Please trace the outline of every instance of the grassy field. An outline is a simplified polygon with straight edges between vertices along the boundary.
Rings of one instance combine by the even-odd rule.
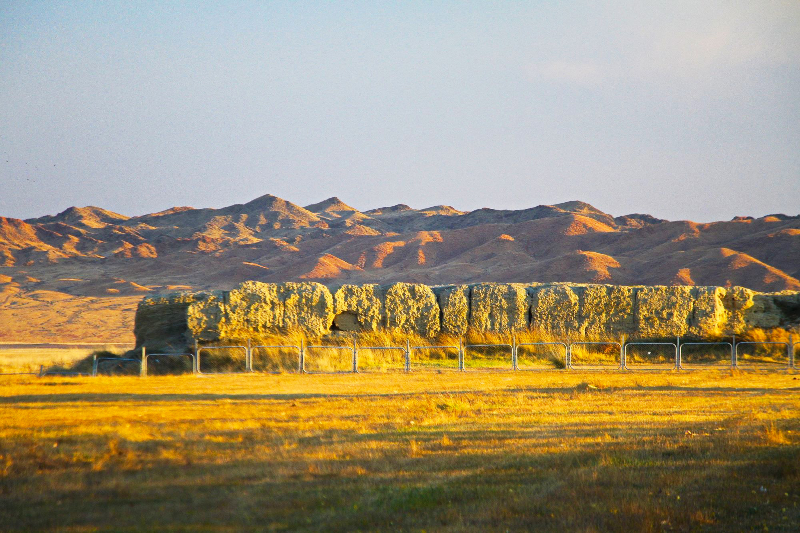
[[[34,344],[24,345],[0,344],[0,373],[38,372],[42,366],[46,370],[69,370],[77,363],[85,360],[91,356],[92,352],[98,351],[111,351],[120,353],[127,349],[135,347],[133,343],[123,345],[110,343],[109,344],[85,345],[77,345],[73,346],[65,345]]]
[[[797,530],[800,520],[800,385],[797,374],[724,372],[664,373],[469,373],[427,371],[354,375],[284,375],[63,378],[0,377],[0,530],[183,530],[578,531]]]

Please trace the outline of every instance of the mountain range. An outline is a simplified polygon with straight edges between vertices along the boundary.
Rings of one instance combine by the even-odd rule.
[[[269,194],[245,203],[217,209],[180,207],[132,218],[97,207],[72,207],[56,215],[23,220],[0,217],[0,321],[30,304],[84,298],[93,305],[114,306],[114,297],[127,311],[141,295],[155,291],[182,289],[227,289],[244,280],[275,281],[310,280],[333,286],[350,283],[406,281],[439,284],[490,281],[516,282],[549,281],[676,285],[738,285],[761,291],[800,290],[800,216],[774,215],[708,223],[663,220],[643,213],[614,217],[578,200],[517,210],[480,209],[466,212],[442,205],[417,210],[402,204],[360,212],[336,197],[303,207]],[[0,330],[0,339],[11,333]]]

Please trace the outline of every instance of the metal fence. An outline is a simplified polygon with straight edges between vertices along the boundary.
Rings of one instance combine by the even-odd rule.
[[[632,342],[624,344],[623,352],[622,367],[629,370],[634,369],[669,370],[680,368],[680,359],[677,343],[657,342]]]
[[[576,370],[594,370],[623,369],[625,368],[623,347],[624,341],[620,343],[611,341],[585,341],[569,343],[568,363],[566,368]]]
[[[565,369],[569,368],[569,345],[565,342],[536,342],[532,343],[522,343],[518,344],[514,343],[514,370],[544,370]],[[560,355],[560,348],[564,349],[563,358]],[[520,356],[520,349],[522,349],[522,359]],[[525,351],[529,352],[526,358]]]
[[[140,361],[121,361],[119,357],[106,357],[111,354],[108,350],[130,349],[134,347],[133,342],[68,342],[58,343],[40,342],[1,342],[0,347],[0,376],[19,376],[23,375],[44,376],[93,376],[98,374],[135,374]]]
[[[117,357],[93,355],[90,371],[84,367],[72,369],[39,367],[39,372],[11,372],[0,375],[77,376],[122,375],[206,374],[267,373],[291,372],[312,374],[347,373],[394,370],[409,372],[419,369],[469,371],[582,370],[629,371],[646,370],[685,371],[711,369],[794,370],[796,345],[792,340],[782,342],[726,341],[683,342],[679,336],[672,342],[615,341],[558,341],[519,343],[513,336],[510,343],[478,344],[427,345],[412,346],[408,340],[404,346],[359,346],[355,340],[338,344],[300,344],[252,345],[249,341],[244,345],[195,345],[194,353],[148,353],[143,347],[140,354]]]

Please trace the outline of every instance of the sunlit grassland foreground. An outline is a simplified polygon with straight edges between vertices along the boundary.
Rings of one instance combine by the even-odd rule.
[[[746,530],[797,531],[800,523],[800,381],[794,373],[693,372],[689,373],[481,372],[424,371],[353,375],[280,375],[63,378],[0,377],[0,530],[143,530],[164,529],[239,530],[524,530],[579,531]]]

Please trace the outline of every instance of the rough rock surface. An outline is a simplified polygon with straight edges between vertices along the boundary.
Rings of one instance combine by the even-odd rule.
[[[382,299],[383,293],[379,285],[373,284],[366,285],[344,285],[334,292],[334,312],[336,316],[335,321],[338,329],[343,330],[355,329],[373,331],[381,329],[385,322],[385,316]],[[343,315],[354,315],[354,323],[350,324],[344,320]]]
[[[518,284],[483,283],[474,285],[471,289],[470,310],[469,323],[471,328],[481,331],[504,332],[520,330],[528,327],[528,317],[529,299],[525,286]]]
[[[283,326],[284,308],[281,296],[282,286],[278,284],[249,281],[241,284],[228,293],[225,303],[225,332],[220,337],[227,338],[246,338],[248,331],[258,335],[268,334]]]
[[[688,334],[695,337],[716,337],[729,333],[728,321],[730,314],[729,310],[726,306],[726,291],[723,287],[709,286],[691,287],[692,311],[688,330]]]
[[[638,287],[636,293],[636,332],[643,337],[656,337],[685,335],[689,329],[690,321],[694,305],[692,294],[692,287],[683,286],[673,287],[657,286],[653,287]]]
[[[741,333],[751,328],[791,327],[800,323],[800,292],[760,293],[739,287],[667,286],[632,287],[603,285],[579,285],[562,283],[530,285],[492,283],[430,287],[420,284],[398,283],[384,287],[373,285],[344,285],[333,296],[325,286],[313,282],[277,284],[245,281],[231,291],[180,293],[145,297],[138,306],[134,331],[138,345],[153,350],[181,350],[193,341],[240,340],[245,338],[297,330],[312,336],[328,334],[335,320],[342,320],[339,329],[372,331],[384,328],[432,337],[440,332],[460,336],[469,330],[501,332],[531,328],[556,336],[596,340],[625,334],[640,338],[664,338],[678,335],[709,339]]]
[[[386,329],[410,332],[416,332],[424,336],[432,337],[440,332],[440,313],[438,303],[433,291],[429,286],[420,284],[396,283],[386,288],[385,293],[384,305],[386,313]]]
[[[531,327],[546,333],[556,335],[574,335],[580,331],[579,315],[580,311],[580,302],[579,293],[582,293],[584,286],[572,286],[565,284],[556,284],[533,287],[529,289],[531,301],[530,308],[530,321]]]
[[[635,328],[633,310],[635,291],[633,287],[602,285],[586,285],[580,295],[579,332],[586,337],[598,338],[606,335],[629,334],[633,332]]]
[[[456,336],[462,336],[466,334],[469,324],[471,290],[469,285],[457,285],[453,286],[440,286],[433,289],[437,297],[439,306],[441,310],[441,329],[443,333]]]
[[[313,335],[321,335],[329,331],[334,317],[333,297],[327,287],[315,282],[304,282],[298,283],[288,282],[280,285],[280,295],[283,305],[283,326],[285,330],[297,329],[305,331]]]
[[[187,338],[203,341],[221,338],[237,338],[230,334],[228,327],[228,315],[224,300],[227,294],[219,290],[212,292],[202,293],[204,297],[199,298],[187,307],[184,324]]]

